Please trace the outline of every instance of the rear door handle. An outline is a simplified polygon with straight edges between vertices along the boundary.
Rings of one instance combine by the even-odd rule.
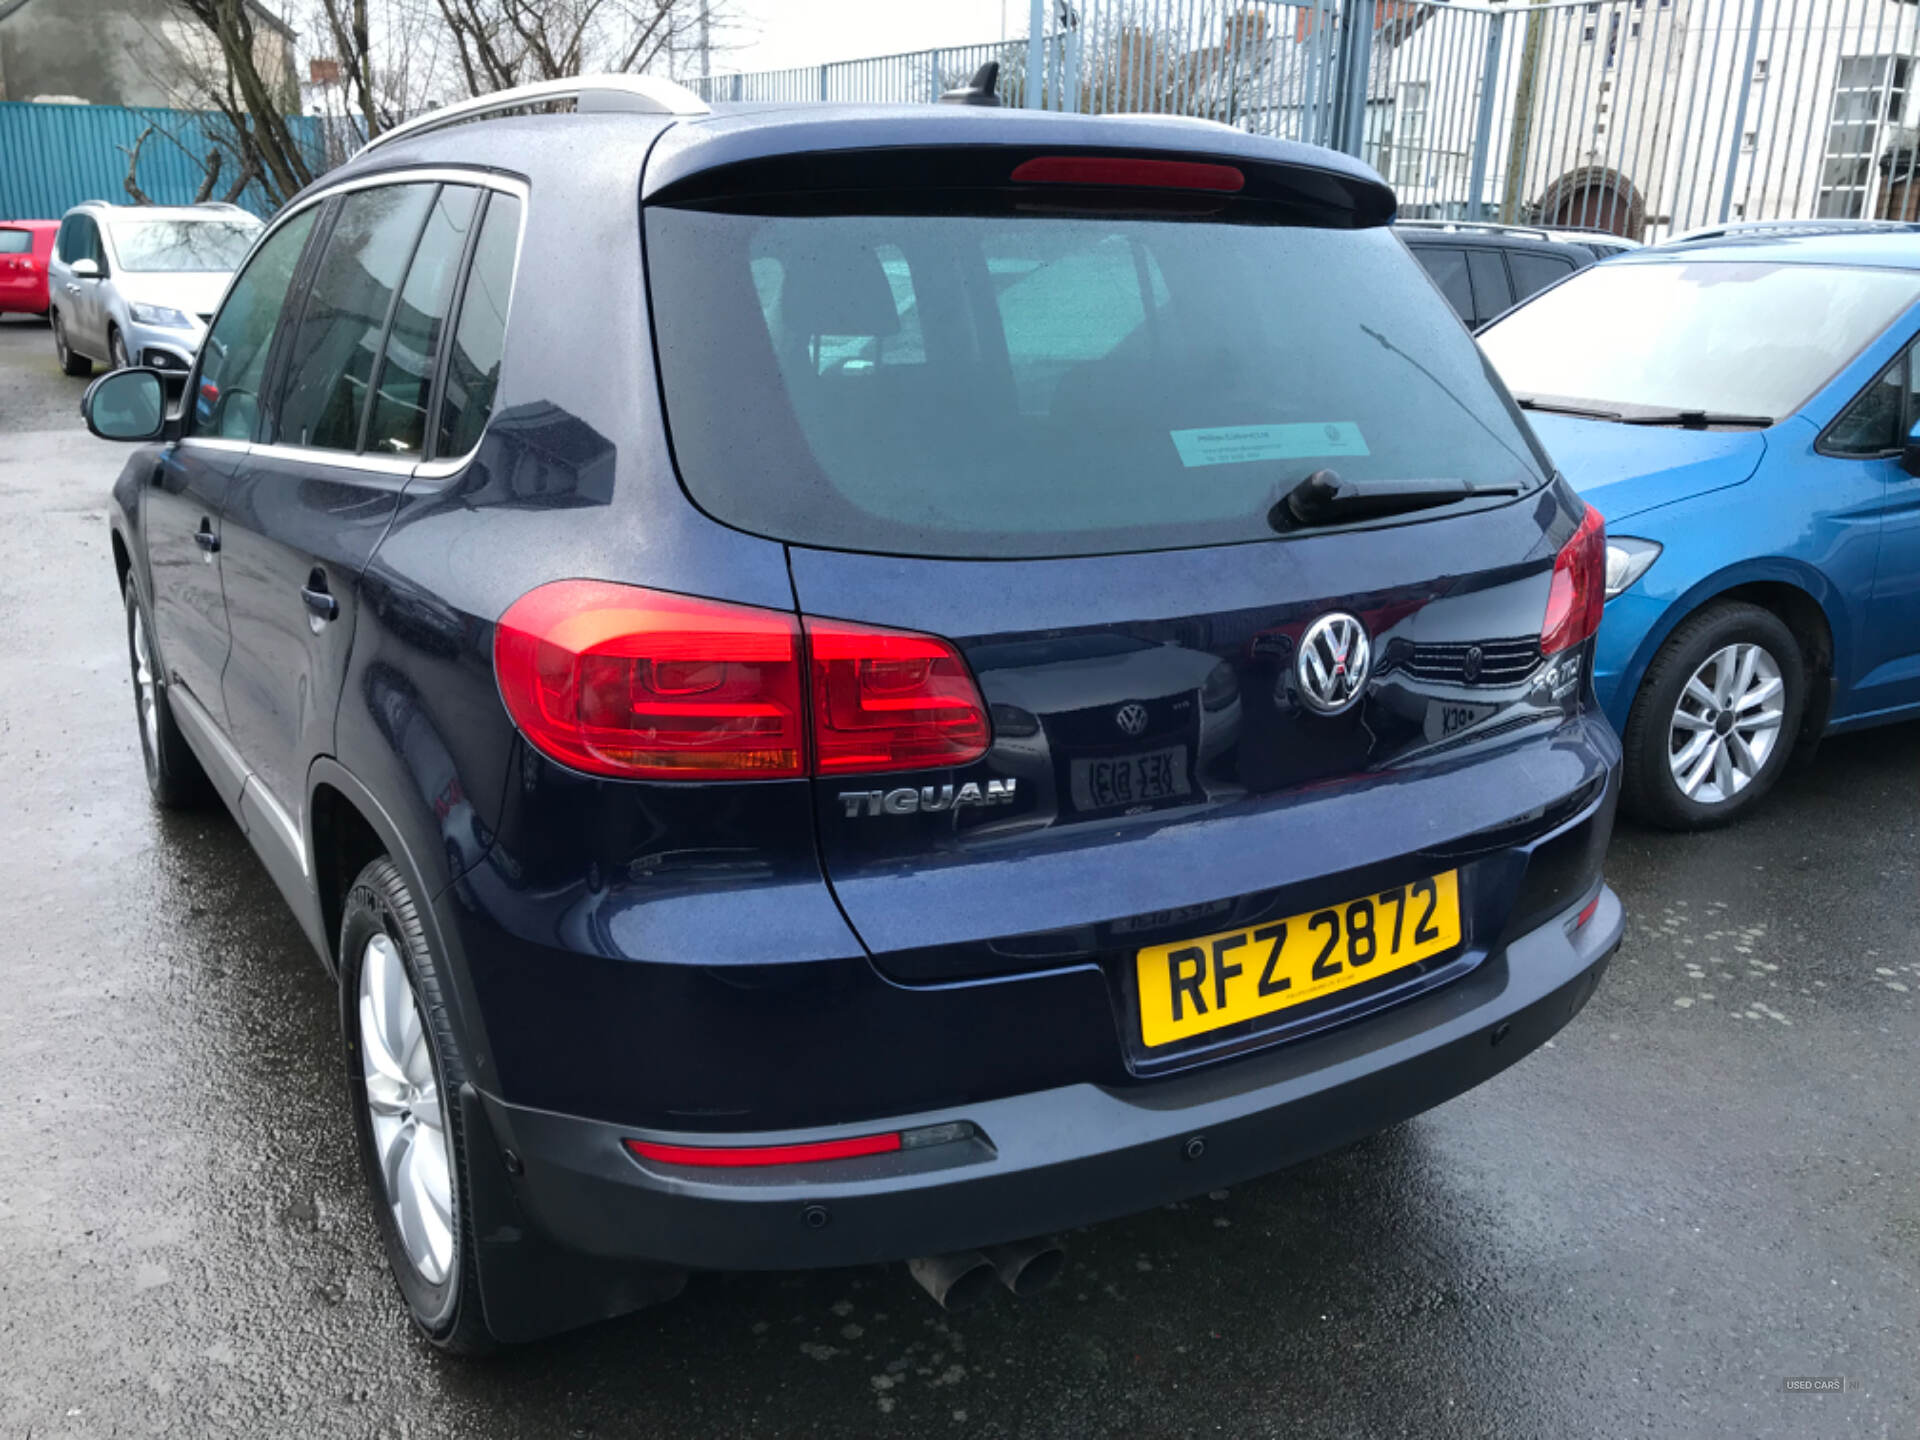
[[[195,540],[200,549],[210,557],[220,550],[220,538],[211,528],[207,521],[203,519],[200,529],[195,532]]]

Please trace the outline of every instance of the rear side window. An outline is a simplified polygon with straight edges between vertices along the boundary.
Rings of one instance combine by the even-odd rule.
[[[358,449],[361,417],[388,313],[437,188],[427,184],[389,186],[350,192],[343,197],[318,265],[291,353],[279,412],[278,435],[281,443],[347,451]]]
[[[436,455],[449,458],[465,455],[477,444],[490,414],[499,377],[519,233],[521,205],[517,198],[496,192],[489,200],[461,301],[447,368]]]
[[[669,427],[682,478],[694,500],[724,523],[796,543],[904,554],[997,557],[1085,554],[1272,538],[1268,509],[1312,471],[1331,467],[1349,479],[1455,476],[1536,484],[1543,468],[1474,347],[1392,232],[1098,216],[764,215],[652,206],[646,213],[648,275]]]
[[[1513,305],[1513,296],[1500,253],[1490,250],[1473,249],[1467,251],[1469,272],[1475,299],[1476,323],[1482,323],[1502,313]]]
[[[30,253],[32,248],[32,237],[29,231],[10,229],[0,229],[0,254],[23,254]]]
[[[473,188],[447,186],[439,191],[415,250],[385,344],[365,448],[373,454],[418,455],[424,445],[431,380],[452,301],[453,290],[478,205],[479,192]]]
[[[1507,257],[1516,301],[1531,295],[1571,273],[1574,267],[1570,261],[1562,257],[1515,250],[1509,252]]]
[[[1471,320],[1474,314],[1473,297],[1469,282],[1465,251],[1452,247],[1420,246],[1412,251],[1431,276],[1449,303],[1463,319]]]
[[[316,205],[288,220],[259,246],[236,279],[200,350],[200,365],[186,427],[188,434],[245,441],[254,439],[260,407],[260,388],[272,340],[279,326],[298,263],[320,209]]]

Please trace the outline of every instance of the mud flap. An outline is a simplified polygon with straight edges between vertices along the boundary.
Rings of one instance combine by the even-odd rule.
[[[506,1163],[478,1092],[469,1084],[461,1086],[460,1099],[467,1165],[467,1192],[473,1213],[480,1295],[488,1330],[503,1343],[523,1343],[615,1317],[675,1298],[686,1285],[687,1272],[675,1268],[581,1256],[557,1247],[530,1225],[513,1191]]]

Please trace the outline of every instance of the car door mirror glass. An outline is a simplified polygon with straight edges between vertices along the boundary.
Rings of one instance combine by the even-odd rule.
[[[1908,433],[1901,453],[1901,468],[1910,475],[1920,476],[1920,423],[1916,423]]]
[[[97,436],[108,440],[139,441],[158,438],[166,426],[165,384],[157,371],[143,369],[123,369],[109,374],[94,382],[83,398],[82,411],[90,430]]]
[[[101,271],[97,262],[90,258],[82,258],[73,261],[70,267],[71,274],[78,279],[100,279]]]

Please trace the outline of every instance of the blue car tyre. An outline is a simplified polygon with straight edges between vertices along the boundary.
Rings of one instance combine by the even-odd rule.
[[[1650,665],[1633,704],[1624,736],[1623,804],[1637,819],[1666,829],[1684,830],[1711,828],[1731,822],[1759,803],[1778,780],[1797,738],[1805,691],[1805,666],[1797,642],[1788,627],[1770,611],[1745,603],[1720,603],[1705,608],[1675,629]]]
[[[485,1323],[475,1274],[474,1241],[458,1098],[468,1074],[444,1001],[441,979],[413,896],[398,868],[384,855],[366,865],[349,892],[341,924],[339,977],[346,1070],[359,1147],[390,1268],[416,1326],[438,1349],[462,1355],[494,1349]]]

